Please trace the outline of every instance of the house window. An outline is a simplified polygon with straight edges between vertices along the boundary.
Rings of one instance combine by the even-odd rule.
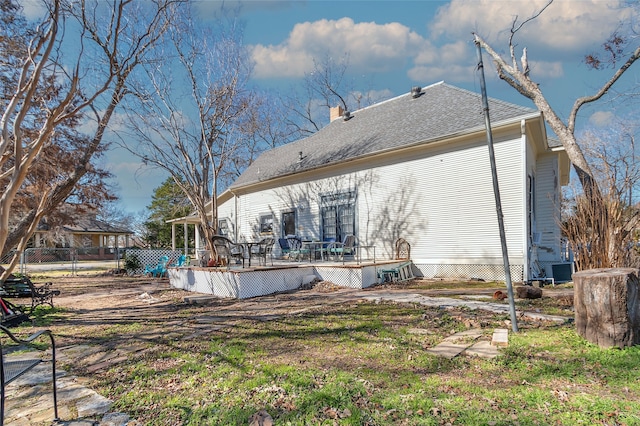
[[[321,197],[322,227],[322,240],[327,241],[333,239],[337,241],[342,241],[346,235],[355,235],[355,224],[356,220],[355,207],[355,191],[326,195]]]
[[[337,212],[335,207],[324,207],[322,211],[323,241],[328,241],[331,239],[337,240],[338,229],[337,216]]]
[[[265,215],[261,215],[260,218],[260,233],[273,233],[273,214],[269,214]]]
[[[229,234],[229,228],[227,219],[220,219],[218,223],[218,231],[219,235],[226,236],[230,235]]]
[[[296,235],[296,218],[295,211],[282,212],[282,236],[292,235]]]

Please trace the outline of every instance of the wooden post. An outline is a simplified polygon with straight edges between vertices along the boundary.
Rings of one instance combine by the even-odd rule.
[[[609,347],[617,347],[621,348],[640,344],[640,289],[639,274],[640,270],[632,268],[606,268],[581,271],[573,275],[574,287],[574,299],[576,332],[587,340],[604,348]]]

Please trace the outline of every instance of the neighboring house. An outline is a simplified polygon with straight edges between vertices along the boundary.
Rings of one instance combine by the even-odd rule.
[[[311,136],[264,153],[218,198],[220,223],[233,240],[254,240],[267,235],[279,238],[289,234],[325,241],[333,237],[340,241],[346,234],[354,234],[362,246],[375,245],[377,258],[392,258],[395,239],[403,236],[411,245],[411,259],[424,277],[505,279],[481,95],[440,82],[424,88],[415,88],[409,93],[350,113],[332,107],[330,124]],[[561,145],[548,139],[542,112],[490,98],[489,106],[511,272],[514,281],[531,279],[537,261],[551,274],[550,265],[563,261],[559,224],[561,187],[569,181],[569,160]]]
[[[34,235],[34,248],[50,247],[61,248],[78,248],[78,257],[99,257],[104,256],[113,257],[114,249],[129,247],[132,242],[133,231],[117,227],[97,219],[92,215],[88,215],[74,219],[74,223],[61,226],[52,231],[45,223],[40,226]]]

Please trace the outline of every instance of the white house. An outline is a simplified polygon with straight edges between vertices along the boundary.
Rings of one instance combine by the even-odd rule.
[[[503,261],[481,99],[478,94],[441,82],[356,111],[331,110],[332,122],[311,136],[265,152],[219,197],[218,217],[222,229],[236,240],[254,240],[270,234],[277,239],[289,234],[323,241],[353,233],[361,246],[375,246],[377,258],[393,258],[394,241],[401,236],[411,244],[411,259],[424,277],[504,279]],[[563,261],[559,220],[561,187],[569,181],[569,160],[561,145],[548,140],[542,112],[490,98],[489,106],[511,272],[514,281],[531,279],[536,260],[551,275],[550,265]]]

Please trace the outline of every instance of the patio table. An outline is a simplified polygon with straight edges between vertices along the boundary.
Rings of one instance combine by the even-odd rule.
[[[316,259],[316,255],[319,251],[320,253],[321,260],[324,260],[324,249],[327,245],[336,242],[334,241],[302,241],[302,247],[308,249],[309,253],[309,261],[311,262]]]
[[[251,251],[252,247],[261,245],[263,243],[260,241],[252,241],[250,242],[243,242],[237,243],[244,246],[247,254],[248,262],[248,267],[251,267]]]

